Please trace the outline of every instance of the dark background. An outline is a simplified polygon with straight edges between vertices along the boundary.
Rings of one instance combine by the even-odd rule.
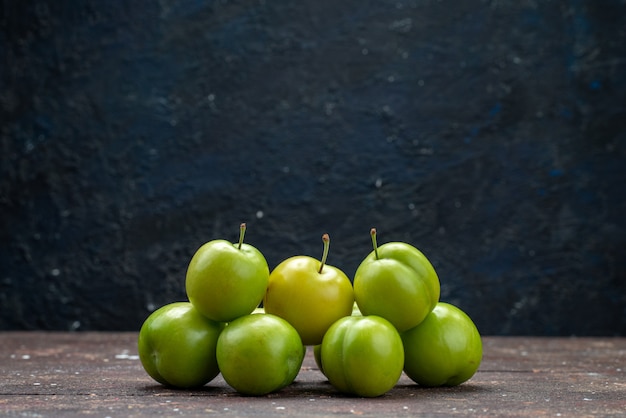
[[[237,239],[239,222],[248,222],[246,241],[263,251],[271,268],[293,254],[321,257],[323,232],[331,235],[330,262],[351,276],[371,248],[369,229],[377,226],[380,242],[408,241],[427,254],[441,278],[442,300],[459,305],[472,317],[483,334],[588,335],[626,335],[625,191],[626,117],[626,1],[537,1],[317,0],[293,1],[5,1],[0,2],[0,329],[137,330],[151,310],[175,300],[185,300],[184,275],[191,256],[202,243],[216,238]]]

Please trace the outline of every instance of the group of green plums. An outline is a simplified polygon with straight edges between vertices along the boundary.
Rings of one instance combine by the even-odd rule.
[[[245,224],[241,224],[239,241],[234,243],[219,239],[210,241],[201,246],[192,257],[186,273],[185,286],[188,301],[171,303],[152,312],[142,325],[138,340],[139,357],[146,372],[160,384],[180,388],[193,388],[205,385],[221,373],[226,383],[241,394],[260,396],[277,391],[292,383],[300,371],[307,347],[312,347],[316,364],[335,389],[346,394],[364,397],[379,397],[394,387],[403,372],[416,383],[429,387],[458,385],[470,379],[478,369],[482,358],[482,344],[479,332],[467,314],[451,304],[440,302],[440,282],[435,270],[424,254],[411,245],[403,242],[391,242],[377,246],[375,229],[370,230],[374,250],[358,266],[352,282],[341,270],[326,263],[330,240],[327,234],[323,235],[324,252],[321,260],[306,256],[295,256],[285,259],[271,271],[262,253],[254,247],[243,242],[246,229]]]

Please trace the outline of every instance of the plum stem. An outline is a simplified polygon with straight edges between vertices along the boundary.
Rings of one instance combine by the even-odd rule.
[[[240,251],[243,243],[246,230],[246,223],[241,223],[240,226],[240,233],[238,245],[238,248]]]
[[[324,246],[323,253],[320,266],[318,273],[322,273],[323,268],[326,262],[329,250],[330,240],[329,234],[325,233],[322,237],[323,242]]]
[[[376,259],[378,260],[379,258],[378,248],[377,244],[376,235],[376,228],[371,228],[371,230],[370,232],[373,246]]]

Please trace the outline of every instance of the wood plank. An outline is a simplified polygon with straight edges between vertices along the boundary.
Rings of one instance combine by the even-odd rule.
[[[484,337],[484,360],[478,372],[469,382],[454,388],[420,388],[403,375],[395,388],[382,397],[367,399],[340,395],[326,380],[317,368],[309,349],[302,368],[294,384],[277,393],[261,397],[242,397],[229,387],[220,376],[200,390],[173,390],[154,383],[143,370],[137,356],[135,333],[0,332],[0,415],[81,416],[203,416],[214,414],[237,416],[330,416],[341,415],[388,416],[410,416],[418,414],[429,416],[467,415],[476,416],[613,416],[626,413],[626,338],[562,338]]]

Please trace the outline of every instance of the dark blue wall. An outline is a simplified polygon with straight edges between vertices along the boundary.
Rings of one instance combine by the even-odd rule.
[[[217,238],[237,239],[239,222],[248,222],[247,241],[263,251],[271,267],[292,254],[321,255],[321,234],[328,232],[332,240],[329,262],[351,275],[370,248],[369,227],[379,228],[379,243],[402,240],[418,246],[434,263],[442,282],[442,299],[466,309],[484,334],[593,335],[626,335],[625,188],[626,122],[626,2],[617,0],[509,1],[325,1],[49,1],[0,1],[0,329],[137,330],[151,309],[184,297],[184,274],[191,255],[203,242]]]

